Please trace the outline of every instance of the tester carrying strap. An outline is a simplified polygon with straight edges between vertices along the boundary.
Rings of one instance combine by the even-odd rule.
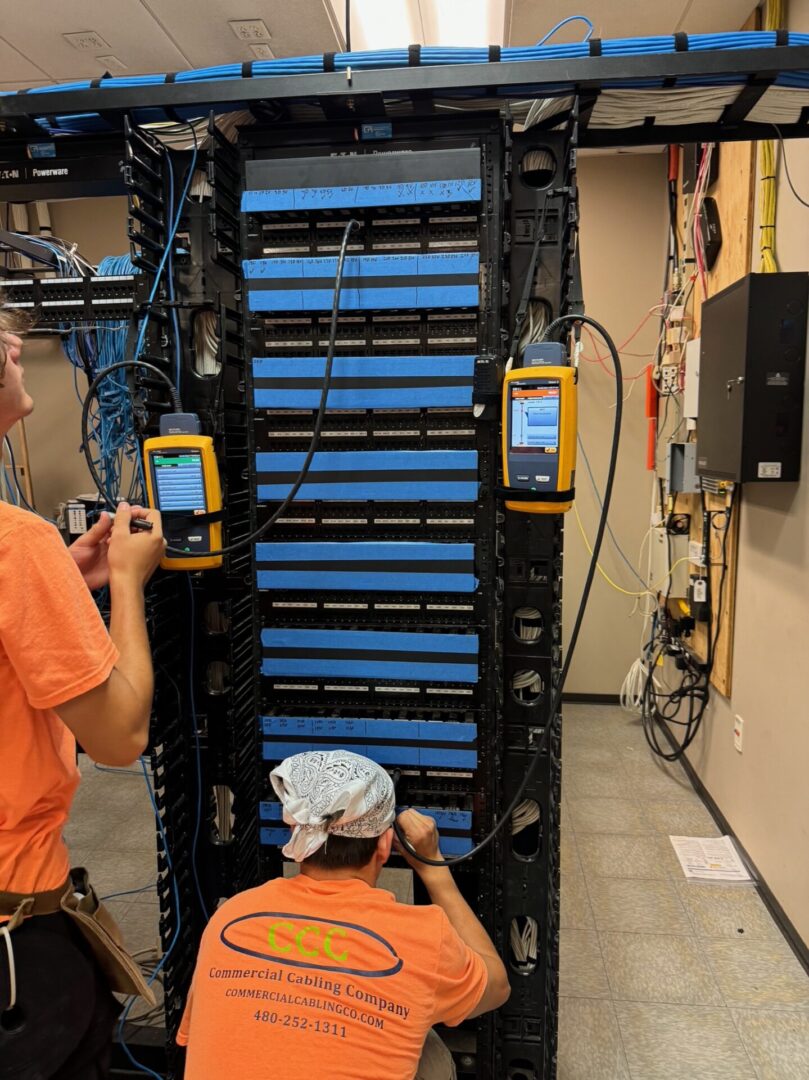
[[[575,497],[575,488],[561,491],[543,492],[520,488],[502,487],[495,487],[495,496],[511,501],[529,502],[560,503],[573,501]]]
[[[207,525],[222,521],[224,517],[224,509],[213,511],[201,514],[196,514],[185,511],[175,511],[167,510],[161,511],[161,515],[162,519],[171,524],[178,524],[183,526],[200,525]]]

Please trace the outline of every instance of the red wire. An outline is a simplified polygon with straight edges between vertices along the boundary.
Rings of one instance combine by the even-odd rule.
[[[604,363],[605,358],[599,353],[597,344],[593,335],[588,326],[586,324],[584,328],[596,353],[595,359],[586,356],[582,353],[582,358],[588,362],[600,364],[604,371],[613,378],[615,378],[614,372]],[[645,365],[641,371],[631,376],[623,375],[624,381],[633,381],[645,376],[648,365]],[[639,331],[636,330],[627,341]],[[647,314],[644,322],[651,316]]]

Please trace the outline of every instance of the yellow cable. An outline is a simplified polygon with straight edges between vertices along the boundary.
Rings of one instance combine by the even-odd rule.
[[[760,273],[772,273],[778,271],[776,248],[777,160],[774,140],[764,140],[759,145],[760,197]],[[783,0],[767,0],[764,15],[764,30],[773,31],[782,27],[785,15]]]
[[[615,590],[623,595],[634,598],[639,598],[648,595],[655,595],[667,581],[677,567],[683,563],[691,561],[686,557],[682,557],[675,562],[661,580],[644,591],[629,591],[616,584],[609,576],[599,563],[596,564],[598,571],[607,583]],[[581,535],[588,553],[592,556],[593,551],[583,526],[576,504],[574,502],[573,509]]]

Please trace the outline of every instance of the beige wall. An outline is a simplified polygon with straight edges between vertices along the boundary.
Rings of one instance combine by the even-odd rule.
[[[809,651],[809,438],[805,421],[801,484],[767,488],[757,483],[744,487],[741,508],[732,695],[729,701],[716,693],[701,733],[688,755],[705,785],[804,941],[809,942],[809,715],[806,668]],[[809,271],[809,210],[799,204],[789,190],[781,168],[778,183],[777,244],[780,269]],[[791,175],[802,197],[809,200],[809,140],[792,140],[786,146]],[[809,0],[789,0],[790,29],[809,33]],[[739,754],[733,746],[733,724],[736,713],[744,719],[743,753]],[[758,270],[758,256],[754,246],[754,269]]]
[[[80,493],[94,490],[81,450],[80,416],[81,410],[73,384],[73,368],[54,339],[29,339],[24,355],[26,385],[35,402],[35,411],[26,422],[36,509],[51,517],[57,503]],[[96,262],[106,255],[121,254],[129,249],[126,234],[126,200],[122,197],[88,200],[76,200],[50,204],[53,234],[78,245],[82,254],[92,262]],[[78,381],[80,393],[86,389],[86,381],[80,374]],[[12,432],[16,452],[18,448],[18,432]],[[36,226],[32,207],[30,229]]]
[[[583,285],[587,313],[602,323],[620,347],[661,294],[666,250],[667,185],[665,156],[658,153],[580,156],[579,164]],[[617,695],[623,678],[640,649],[641,619],[634,612],[635,599],[619,594],[597,575],[567,685],[568,692]],[[647,425],[644,414],[644,381],[640,379],[625,404],[619,466],[609,521],[617,540],[634,566],[637,562],[639,542],[649,526],[651,474],[645,470]],[[599,365],[582,362],[580,382],[580,433],[598,485],[603,494],[614,413],[615,383]],[[569,638],[589,560],[573,511],[566,516],[564,609],[565,641]],[[576,480],[577,506],[590,542],[595,534],[600,510],[580,454]],[[613,582],[633,592],[641,588],[607,537],[600,561]],[[653,353],[659,333],[659,322],[653,317],[627,347],[628,353]],[[621,362],[625,375],[634,375],[648,362],[648,358],[624,354]],[[592,346],[585,336],[586,354],[592,356]]]

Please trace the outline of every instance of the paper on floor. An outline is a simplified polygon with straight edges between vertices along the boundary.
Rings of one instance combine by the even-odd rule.
[[[748,884],[754,881],[740,858],[730,837],[708,838],[669,836],[686,878],[693,881],[708,882]]]

